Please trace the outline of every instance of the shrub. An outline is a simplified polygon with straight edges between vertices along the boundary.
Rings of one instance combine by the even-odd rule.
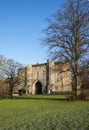
[[[23,88],[19,90],[18,89],[18,94],[21,95],[22,95],[26,94],[26,90]]]
[[[5,93],[3,88],[1,86],[0,89],[0,98],[5,98],[6,93]]]

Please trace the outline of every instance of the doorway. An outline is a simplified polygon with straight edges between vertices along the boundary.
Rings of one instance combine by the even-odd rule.
[[[36,90],[36,94],[42,94],[42,85],[38,80],[35,85]]]

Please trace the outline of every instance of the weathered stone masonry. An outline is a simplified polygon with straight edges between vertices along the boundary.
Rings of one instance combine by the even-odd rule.
[[[18,89],[24,88],[26,89],[28,94],[42,94],[49,93],[47,94],[53,93],[57,93],[71,91],[71,72],[69,71],[64,71],[68,69],[68,65],[63,63],[57,62],[49,62],[47,59],[47,63],[31,65],[28,65],[24,68],[19,69],[18,78],[19,78],[19,82]]]

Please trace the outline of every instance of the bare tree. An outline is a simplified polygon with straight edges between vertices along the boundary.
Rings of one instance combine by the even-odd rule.
[[[42,41],[42,45],[43,44],[46,46],[48,46],[49,50],[52,55],[51,56],[53,60],[61,61],[65,62],[66,61],[68,63],[72,73],[73,81],[72,89],[75,93],[76,98],[78,96],[78,92],[80,72],[79,67],[83,60],[84,62],[85,58],[88,58],[89,54],[89,1],[87,0],[67,0],[67,2],[61,7],[63,8],[58,9],[58,11],[48,19],[47,20],[49,24],[47,28],[45,30],[44,28],[45,37]]]
[[[17,85],[18,79],[18,69],[23,66],[19,63],[18,63],[11,59],[6,59],[5,57],[1,56],[0,59],[1,64],[0,69],[0,73],[2,76],[4,80],[5,78],[9,85],[9,94],[11,98],[13,93],[13,88]]]

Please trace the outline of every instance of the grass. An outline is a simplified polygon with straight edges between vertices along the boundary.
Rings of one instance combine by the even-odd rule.
[[[44,96],[39,95],[35,95],[35,96],[22,97],[15,99],[8,99],[0,100],[0,130],[89,130],[89,102],[87,101],[83,102],[85,101],[68,102],[65,100],[59,100],[60,98],[63,99],[65,98],[62,96],[50,96],[42,95]]]

